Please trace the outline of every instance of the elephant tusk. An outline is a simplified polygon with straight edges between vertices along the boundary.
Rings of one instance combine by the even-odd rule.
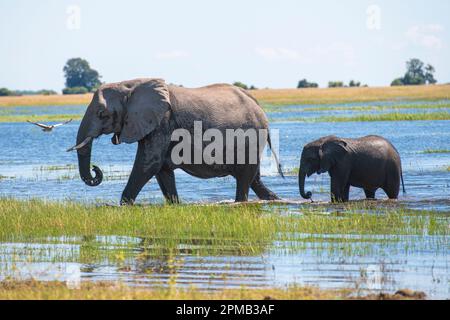
[[[84,141],[79,144],[72,147],[66,150],[68,152],[69,152],[83,148],[83,147],[89,143],[92,139],[92,137],[87,137]]]

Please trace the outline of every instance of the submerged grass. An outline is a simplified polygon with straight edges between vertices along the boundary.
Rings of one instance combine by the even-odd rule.
[[[424,154],[443,154],[450,153],[450,150],[446,149],[427,149],[422,152]]]
[[[419,212],[401,208],[379,208],[377,214],[367,212],[373,204],[359,203],[344,204],[334,208],[345,215],[323,214],[328,207],[318,206],[305,206],[301,208],[302,214],[281,214],[276,210],[260,204],[228,205],[160,205],[124,207],[98,206],[85,205],[69,202],[53,203],[36,200],[25,201],[8,199],[1,199],[0,204],[0,240],[26,239],[36,237],[82,236],[107,235],[139,237],[150,237],[154,239],[182,239],[189,240],[208,239],[216,242],[234,240],[238,240],[249,244],[274,240],[280,233],[337,234],[357,234],[448,235],[448,219],[445,215],[427,211]]]
[[[449,231],[450,214],[440,212],[407,210],[397,206],[390,208],[380,208],[375,202],[363,202],[333,205],[298,205],[299,212],[295,213],[289,208],[278,205],[246,204],[240,205],[163,205],[120,207],[85,205],[71,202],[45,202],[38,200],[24,200],[0,199],[0,245],[0,262],[7,263],[0,269],[0,274],[13,275],[18,262],[76,262],[86,264],[108,264],[127,269],[150,260],[158,263],[145,266],[145,273],[162,273],[161,268],[174,271],[183,266],[183,256],[261,256],[274,250],[280,254],[287,254],[307,249],[320,255],[325,252],[336,253],[342,256],[366,255],[375,252],[379,255],[392,253],[396,250],[406,253],[410,250],[432,250],[438,255],[447,253],[449,242]]]
[[[67,164],[65,165],[53,165],[41,166],[37,168],[34,168],[34,170],[39,171],[59,171],[72,170],[76,170],[77,168],[77,166],[72,164]]]
[[[421,121],[428,120],[426,121],[437,120],[450,120],[450,112],[444,112],[418,113],[411,114],[405,113],[397,113],[375,114],[365,114],[353,116],[326,116],[311,118],[294,117],[290,118],[273,120],[273,121],[294,122],[361,122],[384,121]]]

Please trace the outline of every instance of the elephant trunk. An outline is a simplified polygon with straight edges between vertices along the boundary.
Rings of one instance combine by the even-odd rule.
[[[306,194],[305,191],[304,187],[305,185],[306,173],[301,166],[299,170],[298,179],[299,183],[299,187],[300,195],[305,199],[310,199],[312,195],[312,194],[309,190]]]
[[[90,163],[91,159],[92,143],[93,137],[86,134],[86,123],[84,118],[78,131],[77,140],[77,146],[71,148],[77,150],[80,177],[84,181],[86,185],[91,186],[97,186],[102,183],[103,178],[103,174],[100,168],[96,166],[92,166],[93,171],[95,172],[95,176],[92,176],[91,171],[91,165]]]

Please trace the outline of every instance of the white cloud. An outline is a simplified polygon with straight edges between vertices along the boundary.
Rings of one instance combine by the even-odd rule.
[[[186,51],[178,50],[171,50],[173,51],[159,52],[155,54],[155,58],[162,60],[170,60],[184,58],[188,57],[189,55]]]
[[[413,26],[406,31],[406,36],[409,41],[417,46],[421,46],[427,48],[434,49],[438,49],[442,48],[443,44],[442,39],[438,35],[444,30],[443,26],[435,24],[428,25],[419,25]]]
[[[355,64],[356,55],[353,46],[345,43],[334,42],[325,46],[321,45],[310,47],[303,50],[280,47],[260,47],[255,49],[255,53],[266,60],[273,61],[288,61],[307,64],[322,63],[343,63],[349,65]]]

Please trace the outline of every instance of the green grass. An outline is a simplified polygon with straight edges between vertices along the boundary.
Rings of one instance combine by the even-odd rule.
[[[321,105],[311,107],[301,108],[289,106],[267,106],[263,108],[267,112],[275,112],[279,113],[284,112],[290,112],[294,111],[299,112],[308,112],[331,111],[371,111],[394,110],[423,109],[450,109],[450,104],[447,103],[443,104],[437,103],[438,104],[408,105],[384,105],[350,106],[343,106]]]
[[[77,165],[67,164],[65,165],[53,165],[41,166],[37,168],[34,168],[34,170],[41,171],[58,171],[73,170],[77,170]]]
[[[148,237],[170,241],[168,238],[188,240],[208,239],[217,243],[235,240],[250,244],[272,240],[278,233],[339,234],[402,234],[406,235],[439,234],[448,234],[448,221],[440,219],[443,215],[432,212],[416,212],[399,207],[386,209],[379,208],[380,214],[360,213],[365,210],[374,209],[372,203],[349,203],[337,208],[346,212],[342,217],[331,214],[321,214],[326,207],[316,206],[305,206],[301,208],[302,214],[278,214],[283,207],[267,207],[260,204],[229,205],[162,205],[122,207],[83,205],[71,202],[52,203],[36,200],[22,201],[3,198],[0,202],[0,240],[23,239],[41,237],[112,235],[119,236]]]
[[[427,149],[422,152],[424,154],[441,154],[450,153],[450,150],[446,149]]]
[[[362,202],[332,205],[316,205],[306,204],[297,207],[298,213],[282,205],[245,204],[241,205],[162,205],[122,207],[87,205],[71,202],[46,202],[38,200],[24,200],[0,199],[0,242],[9,243],[7,247],[0,248],[0,257],[14,257],[5,268],[0,270],[0,274],[13,270],[16,261],[39,262],[77,262],[85,264],[110,264],[123,269],[155,257],[161,264],[146,267],[145,272],[161,272],[160,267],[177,268],[183,266],[183,255],[200,256],[261,256],[272,250],[282,254],[305,250],[320,255],[326,252],[344,257],[373,254],[382,255],[395,250],[405,253],[431,249],[437,254],[446,254],[448,249],[450,214],[430,211],[411,211],[392,202],[392,207],[381,207],[375,202]],[[21,247],[20,243],[34,243],[38,245]],[[66,244],[65,250],[58,249],[58,244]]]
[[[371,114],[365,114],[353,116],[326,116],[311,118],[306,118],[296,117],[280,120],[282,121],[291,122],[361,122],[384,121],[418,121],[429,120],[427,121],[436,120],[450,120],[450,112],[434,112],[430,113],[417,113],[411,114],[401,113]],[[280,121],[278,119],[275,121]]]
[[[53,114],[31,115],[12,115],[9,114],[5,115],[0,115],[0,122],[26,122],[27,120],[35,122],[57,122],[66,121],[71,119],[76,120],[80,120],[83,115],[71,114]]]

